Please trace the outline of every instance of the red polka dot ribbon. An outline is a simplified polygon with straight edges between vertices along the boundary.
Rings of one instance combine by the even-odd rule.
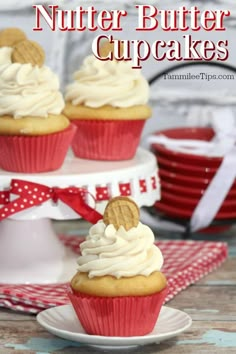
[[[4,205],[0,209],[0,221],[5,219],[19,212],[35,206],[38,206],[51,199],[56,203],[59,200],[66,204],[82,217],[86,220],[94,224],[99,220],[102,219],[102,215],[86,203],[85,195],[88,194],[86,189],[74,187],[63,188],[53,187],[53,188],[43,185],[37,183],[14,179],[11,181],[10,190],[6,191],[0,192],[0,204]],[[19,197],[13,200],[12,199],[13,195]]]
[[[3,205],[8,203],[9,201],[10,196],[10,192],[8,191],[2,191],[4,192],[0,192],[0,205]]]

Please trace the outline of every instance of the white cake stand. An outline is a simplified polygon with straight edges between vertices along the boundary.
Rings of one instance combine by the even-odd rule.
[[[52,227],[51,219],[62,220],[79,219],[79,215],[67,205],[60,201],[55,204],[51,199],[41,205],[19,212],[0,222],[0,283],[17,284],[43,284],[67,282],[76,271],[76,256],[60,242]],[[75,158],[70,152],[61,169],[50,173],[34,174],[15,174],[0,170],[0,191],[9,189],[11,181],[15,179],[42,184],[49,187],[56,187],[65,188],[74,186],[86,188],[96,199],[96,209],[102,214],[108,199],[106,192],[111,197],[119,195],[130,195],[136,201],[139,206],[150,206],[160,198],[159,181],[157,174],[156,158],[151,153],[140,148],[132,160],[116,162],[92,161]],[[94,208],[94,199],[88,195],[88,204]]]

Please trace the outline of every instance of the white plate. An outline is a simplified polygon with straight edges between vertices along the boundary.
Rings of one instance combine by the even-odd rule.
[[[51,333],[60,337],[70,340],[101,348],[112,349],[121,349],[135,347],[135,346],[161,342],[177,335],[184,331],[191,326],[192,321],[189,315],[179,310],[163,306],[156,324],[153,331],[149,334],[144,336],[122,337],[110,337],[86,334],[79,321],[71,305],[64,305],[45,310],[37,315],[37,321]]]

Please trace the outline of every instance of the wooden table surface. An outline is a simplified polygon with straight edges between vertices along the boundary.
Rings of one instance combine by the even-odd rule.
[[[189,314],[193,320],[193,324],[187,331],[176,337],[158,344],[143,346],[138,347],[134,350],[136,354],[151,354],[164,353],[173,354],[184,353],[188,354],[193,353],[199,354],[236,353],[236,231],[235,238],[232,234],[228,240],[230,248],[229,256],[226,262],[219,268],[204,278],[196,284],[189,287],[176,296],[173,300],[167,303],[167,306],[182,310]],[[0,309],[0,354],[43,354],[50,353],[57,354],[61,353],[70,354],[74,354],[101,353],[102,351],[85,345],[75,346],[73,342],[62,340],[50,334],[39,325],[36,321],[35,316],[19,313],[4,309]],[[123,350],[121,354],[131,353],[132,350]],[[116,351],[108,350],[107,352],[111,353]]]

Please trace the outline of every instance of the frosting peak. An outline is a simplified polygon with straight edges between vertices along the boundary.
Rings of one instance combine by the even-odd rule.
[[[50,114],[60,114],[64,107],[64,101],[62,95],[59,91],[59,78],[48,67],[44,66],[40,67],[29,64],[12,63],[11,58],[12,48],[2,47],[0,50],[0,115],[9,115],[15,118],[20,118],[26,116],[35,116],[46,117]]]
[[[147,276],[156,271],[160,271],[163,263],[163,257],[159,248],[154,245],[154,235],[150,228],[140,222],[137,227],[133,227],[127,231],[121,225],[117,231],[112,224],[106,226],[103,221],[100,221],[90,228],[90,232],[86,239],[81,245],[81,255],[78,259],[78,272],[88,272],[88,276],[91,278],[96,276],[111,275],[117,278],[124,277],[130,277],[138,275],[142,275]]]
[[[102,61],[97,59],[92,55],[86,58],[83,63],[82,68],[74,73],[74,82],[68,85],[66,89],[65,99],[74,105],[78,105],[82,104],[89,107],[96,108],[105,105],[122,108],[129,107],[136,105],[142,105],[147,104],[149,96],[149,87],[147,81],[142,75],[140,69],[133,69],[129,61]]]

